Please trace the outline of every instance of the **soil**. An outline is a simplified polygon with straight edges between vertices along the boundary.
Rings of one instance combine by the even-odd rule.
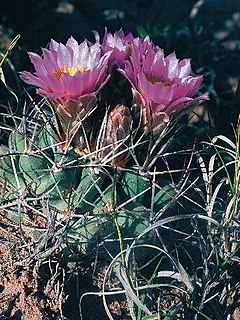
[[[11,320],[70,319],[78,320],[82,314],[82,319],[94,320],[98,319],[100,320],[107,319],[106,313],[103,306],[100,293],[107,267],[107,261],[99,261],[98,263],[84,259],[74,270],[61,267],[59,264],[57,255],[53,255],[47,260],[35,262],[25,265],[35,246],[34,241],[30,237],[26,238],[26,234],[22,232],[20,227],[12,225],[9,221],[0,215],[0,320]],[[119,295],[117,300],[114,295],[108,299],[109,308],[115,320],[129,319],[127,304],[123,296]],[[39,218],[35,221],[38,227],[44,226],[44,220]],[[112,288],[118,284],[115,279],[109,284]]]
[[[0,215],[0,301],[0,309],[1,319],[27,319],[31,320],[42,319],[61,319],[61,307],[63,298],[56,290],[57,281],[50,277],[49,267],[45,264],[41,265],[41,269],[39,264],[22,267],[19,263],[28,257],[31,250],[32,243],[28,239],[24,239],[19,229],[9,225],[8,221],[4,219]]]

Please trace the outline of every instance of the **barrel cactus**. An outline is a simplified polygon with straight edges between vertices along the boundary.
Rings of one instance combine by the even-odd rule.
[[[6,189],[8,198],[2,200],[2,206],[5,216],[12,221],[21,221],[26,213],[24,209],[33,207],[44,215],[48,221],[47,229],[42,230],[37,241],[49,234],[49,230],[52,225],[55,233],[61,230],[61,245],[64,259],[69,259],[68,252],[85,254],[93,251],[103,242],[112,253],[119,246],[120,238],[124,239],[124,247],[145,230],[154,218],[154,212],[159,212],[172,201],[176,192],[167,179],[163,180],[154,172],[162,170],[158,164],[158,158],[171,133],[173,115],[196,101],[207,99],[205,95],[194,97],[199,89],[202,78],[190,76],[190,59],[179,61],[173,53],[165,57],[163,50],[155,46],[148,38],[135,38],[130,34],[126,36],[121,30],[112,35],[106,31],[101,45],[99,35],[95,32],[96,44],[85,41],[79,44],[72,36],[65,45],[51,40],[49,49],[43,49],[42,58],[34,53],[28,53],[36,70],[34,74],[25,71],[20,73],[21,78],[27,83],[37,87],[37,93],[47,99],[45,104],[36,106],[34,111],[30,106],[29,112],[10,133],[7,144],[0,146],[0,181],[2,188]]]

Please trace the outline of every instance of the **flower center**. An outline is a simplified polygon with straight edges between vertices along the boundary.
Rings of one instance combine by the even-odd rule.
[[[153,84],[158,83],[156,82],[161,82],[165,87],[170,86],[173,84],[172,81],[168,80],[166,80],[161,77],[154,76],[149,74],[150,75],[145,75],[146,79]]]
[[[79,70],[82,74],[85,73],[87,70],[87,68],[83,66],[78,67],[74,66],[64,67],[66,66],[62,67],[53,71],[52,70],[52,75],[58,79],[59,81],[60,79],[62,74],[69,74],[70,76],[74,76]]]

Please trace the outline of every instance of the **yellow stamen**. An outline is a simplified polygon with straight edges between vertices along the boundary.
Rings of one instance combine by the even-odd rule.
[[[82,73],[85,73],[87,70],[87,68],[83,66],[78,67],[74,66],[64,67],[66,66],[62,67],[53,71],[52,70],[52,75],[58,79],[59,80],[62,74],[70,74],[68,75],[73,76],[79,71]]]
[[[146,75],[146,79],[153,84],[155,84],[157,82],[161,82],[165,87],[170,86],[173,84],[170,80],[166,80],[161,77],[157,77],[149,74],[150,75]]]

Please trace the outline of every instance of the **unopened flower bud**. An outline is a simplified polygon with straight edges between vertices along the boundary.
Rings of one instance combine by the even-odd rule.
[[[102,140],[100,155],[101,160],[102,159],[107,156],[111,164],[117,166],[122,165],[126,162],[127,152],[128,151],[124,152],[125,149],[127,149],[127,141],[130,135],[132,124],[132,119],[129,108],[122,104],[118,104],[109,114],[107,120],[107,124],[106,124],[104,137]]]
[[[59,119],[64,133],[66,137],[66,142],[71,144],[75,148],[79,150],[84,150],[88,143],[86,139],[91,129],[91,115],[97,101],[96,97],[88,97],[80,101],[74,100],[55,100],[51,101],[53,108],[57,115]]]

